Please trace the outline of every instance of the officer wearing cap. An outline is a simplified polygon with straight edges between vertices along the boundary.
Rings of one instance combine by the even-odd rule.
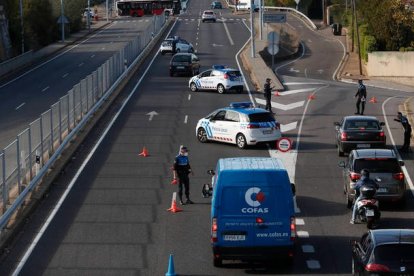
[[[190,200],[189,176],[188,176],[191,172],[193,175],[189,161],[188,156],[188,150],[186,146],[181,146],[178,154],[175,158],[173,166],[173,174],[174,180],[178,180],[179,188],[178,194],[179,196],[179,201],[181,205],[188,204],[193,204],[194,202]],[[183,185],[185,189],[186,201],[185,204],[182,199],[183,189]]]
[[[393,120],[401,123],[404,129],[404,143],[403,145],[399,150],[404,152],[408,152],[410,148],[410,142],[412,129],[406,116],[403,116],[401,112],[398,112],[398,118]]]
[[[266,101],[266,105],[265,109],[273,113],[271,105],[271,94],[273,88],[275,88],[271,86],[271,80],[270,78],[266,78],[266,81],[264,85],[264,96]]]

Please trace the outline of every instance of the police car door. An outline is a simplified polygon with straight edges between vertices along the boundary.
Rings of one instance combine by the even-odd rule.
[[[211,89],[209,88],[211,85],[211,79],[210,77],[212,70],[209,70],[205,71],[200,74],[196,84],[198,88],[203,89]]]
[[[223,136],[224,136],[226,142],[235,143],[236,141],[236,137],[240,130],[240,114],[237,112],[231,110],[227,110],[225,117],[225,121],[223,123],[223,128],[227,130],[226,131]]]
[[[226,110],[220,110],[210,119],[210,123],[209,124],[211,130],[212,138],[210,139],[220,141],[224,141],[225,134],[226,130],[224,129],[224,125],[226,113]]]

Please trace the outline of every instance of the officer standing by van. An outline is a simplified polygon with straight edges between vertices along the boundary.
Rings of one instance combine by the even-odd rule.
[[[403,116],[401,112],[398,112],[398,118],[393,120],[401,123],[404,129],[404,142],[403,146],[398,149],[403,152],[408,152],[410,149],[410,142],[412,130],[411,126],[406,116]]]
[[[264,95],[266,102],[266,104],[265,109],[273,113],[271,105],[271,97],[272,89],[275,88],[271,86],[271,79],[267,77],[264,86]]]
[[[178,193],[180,202],[181,205],[188,204],[193,204],[194,202],[190,200],[189,174],[192,173],[193,175],[189,161],[188,154],[188,150],[186,146],[181,146],[178,154],[175,158],[173,166],[173,176],[174,180],[178,180],[179,189]],[[183,185],[185,190],[186,202],[184,203],[182,199],[183,189]]]

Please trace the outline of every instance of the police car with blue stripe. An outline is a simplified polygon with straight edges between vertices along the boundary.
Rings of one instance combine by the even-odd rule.
[[[228,68],[224,66],[213,66],[213,68],[205,71],[196,76],[192,77],[189,81],[189,87],[192,92],[195,92],[201,90],[215,90],[219,93],[222,94],[229,90],[234,90],[238,93],[243,92],[243,87],[244,83],[243,78],[240,71],[236,69]]]
[[[241,149],[245,148],[249,145],[254,145],[261,142],[268,142],[275,141],[281,138],[280,124],[277,122],[272,113],[264,109],[254,107],[251,102],[236,102],[227,107],[218,109],[198,121],[196,128],[196,135],[198,140],[202,143],[208,142],[209,140],[235,144]]]

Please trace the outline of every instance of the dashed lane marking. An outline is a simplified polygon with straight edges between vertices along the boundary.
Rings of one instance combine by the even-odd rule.
[[[319,269],[321,268],[319,261],[315,260],[307,260],[306,262],[309,269],[314,269],[312,270]]]
[[[25,102],[23,102],[23,103],[16,107],[15,110],[17,110],[24,106],[25,104]]]
[[[298,218],[296,218],[295,221],[296,221],[296,225],[305,225],[304,219]]]
[[[309,238],[309,232],[305,231],[297,231],[297,234],[299,238]]]
[[[44,88],[43,87],[42,92],[48,91],[47,90],[51,87],[48,86]]]
[[[307,253],[314,253],[315,251],[314,246],[310,245],[302,245],[302,252]]]

